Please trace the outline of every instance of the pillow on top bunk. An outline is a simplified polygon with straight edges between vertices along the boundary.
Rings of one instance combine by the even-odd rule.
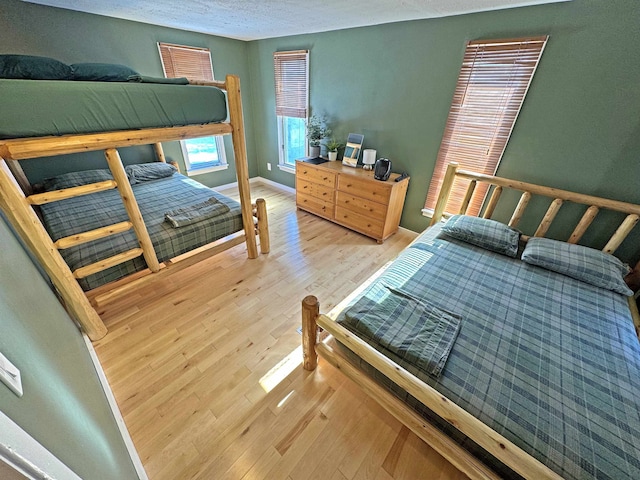
[[[101,63],[77,63],[71,65],[73,73],[73,80],[86,81],[121,82],[127,82],[131,76],[139,76],[138,72],[125,65]]]
[[[128,80],[129,82],[144,83],[162,84],[183,85],[187,85],[191,82],[185,77],[168,78],[162,77],[153,77],[141,75],[136,74],[129,77]]]
[[[522,255],[522,260],[529,264],[538,266],[576,279],[595,286],[603,288],[625,295],[634,294],[624,281],[624,276],[631,271],[629,267],[613,255],[588,247],[545,238],[535,237],[529,240]]]
[[[73,75],[72,69],[69,65],[54,59],[46,57],[27,55],[5,54],[7,55],[0,55],[0,78],[13,79],[48,80],[71,80]]]
[[[152,163],[126,165],[125,170],[130,182],[132,185],[148,181],[169,177],[173,175],[177,170],[173,165],[162,162],[154,162]]]
[[[90,184],[114,179],[111,173],[108,169],[98,169],[94,170],[89,170],[67,173],[54,177],[46,179],[43,182],[44,191],[52,191]]]
[[[449,236],[495,252],[503,254],[513,258],[517,257],[520,232],[502,223],[493,220],[463,215],[453,215],[442,228],[442,232]]]

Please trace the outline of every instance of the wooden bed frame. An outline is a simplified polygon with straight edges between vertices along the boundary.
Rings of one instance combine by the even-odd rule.
[[[256,258],[258,254],[256,235],[259,235],[261,253],[268,253],[270,248],[265,200],[259,199],[252,205],[251,198],[239,77],[229,74],[223,82],[192,82],[201,85],[210,85],[226,90],[229,109],[229,122],[162,128],[154,128],[86,134],[0,140],[0,206],[13,226],[35,255],[59,292],[67,308],[90,338],[95,341],[103,337],[108,331],[90,302],[98,305],[135,287],[147,279],[186,267],[245,241],[249,258]],[[153,145],[158,161],[167,162],[160,142],[227,134],[232,136],[244,232],[234,234],[211,244],[211,248],[197,248],[192,255],[186,254],[161,264],[158,260],[118,152],[117,148],[138,145]],[[114,188],[118,189],[129,217],[129,221],[78,234],[53,242],[32,206]],[[103,150],[114,180],[33,195],[32,188],[19,163],[20,160],[97,150]],[[72,272],[59,253],[59,249],[87,242],[125,231],[133,228],[141,246]],[[76,280],[131,259],[141,255],[145,258],[148,269],[95,289],[85,295]]]
[[[326,315],[320,314],[317,297],[307,296],[302,303],[302,321],[303,365],[306,370],[316,369],[318,355],[345,374],[394,416],[461,471],[473,479],[499,479],[495,473],[379,384],[334,346],[337,340],[501,461],[523,477],[533,479],[557,479],[561,477],[434,389],[383,355],[335,321],[342,310],[389,266],[386,265]],[[623,202],[570,192],[502,178],[458,170],[457,164],[449,164],[430,225],[441,222],[453,183],[457,178],[471,180],[460,213],[465,214],[477,182],[484,182],[494,187],[483,214],[483,218],[490,218],[504,187],[523,192],[508,224],[513,227],[518,224],[533,194],[549,197],[553,200],[533,236],[544,236],[563,202],[568,201],[589,206],[567,241],[576,244],[602,208],[627,213],[626,218],[602,250],[612,254],[627,236],[640,218],[640,206]],[[637,334],[640,329],[640,316],[635,300],[629,296],[629,304]]]

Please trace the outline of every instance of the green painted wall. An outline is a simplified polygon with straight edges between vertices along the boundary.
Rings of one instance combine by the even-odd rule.
[[[376,148],[379,155],[392,159],[395,171],[408,171],[412,177],[401,225],[414,230],[424,229],[428,220],[419,213],[425,199],[467,40],[549,34],[550,39],[498,171],[499,175],[537,183],[640,203],[640,121],[640,90],[638,82],[640,78],[640,3],[636,0],[575,0],[571,2],[420,21],[407,22],[250,42],[249,50],[251,70],[254,124],[262,126],[255,133],[259,175],[290,186],[294,185],[293,175],[277,170],[267,171],[266,163],[278,164],[274,105],[273,52],[279,50],[310,49],[310,103],[313,112],[326,114],[336,133],[344,139],[348,132],[364,133],[365,147]],[[640,255],[638,232],[621,247],[621,256],[635,261]],[[589,243],[602,244],[604,233],[594,232],[584,238]]]
[[[109,407],[86,347],[78,329],[66,313],[39,272],[0,215],[0,243],[2,247],[0,258],[0,351],[21,370],[24,394],[20,399],[3,384],[0,384],[0,410],[38,441],[82,478],[112,480],[133,479],[137,477]]]
[[[153,76],[162,76],[162,68],[157,48],[158,41],[204,47],[208,47],[211,52],[214,71],[217,79],[224,79],[226,74],[239,74],[243,87],[243,101],[250,176],[257,176],[257,165],[254,159],[253,129],[246,42],[89,14],[26,3],[16,0],[2,0],[0,7],[0,52],[49,56],[67,63],[88,62],[118,63],[130,66],[142,74]],[[31,181],[35,182],[58,173],[89,168],[107,168],[101,152],[88,156],[94,160],[89,163],[79,155],[75,155],[61,162],[54,158],[24,162],[23,168]],[[197,180],[210,186],[225,184],[236,181],[233,151],[230,136],[225,136],[225,147],[230,167],[226,170],[197,176]],[[134,163],[151,159],[153,154],[151,147],[123,149],[123,163]],[[165,143],[165,154],[183,164],[181,151],[178,142]]]

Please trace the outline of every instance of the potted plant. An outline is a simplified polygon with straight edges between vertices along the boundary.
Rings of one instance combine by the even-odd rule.
[[[328,137],[333,132],[325,124],[325,119],[317,116],[318,115],[312,115],[307,121],[307,137],[309,141],[309,155],[312,157],[318,157],[320,154],[320,146],[322,139]]]
[[[334,161],[337,159],[338,149],[343,148],[345,144],[336,140],[335,138],[332,138],[324,144],[327,149],[329,161]]]

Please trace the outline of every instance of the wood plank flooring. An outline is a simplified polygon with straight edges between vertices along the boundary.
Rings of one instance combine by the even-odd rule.
[[[302,370],[299,333],[301,300],[310,293],[319,297],[322,311],[328,311],[363,280],[395,256],[416,235],[402,230],[382,244],[296,209],[293,194],[258,183],[251,188],[253,197],[267,199],[271,238],[271,253],[249,261],[243,244],[162,280],[150,282],[122,299],[105,305],[99,312],[110,332],[95,347],[149,479],[341,480],[350,479],[457,479],[465,477],[334,369],[322,361],[315,372]]]

